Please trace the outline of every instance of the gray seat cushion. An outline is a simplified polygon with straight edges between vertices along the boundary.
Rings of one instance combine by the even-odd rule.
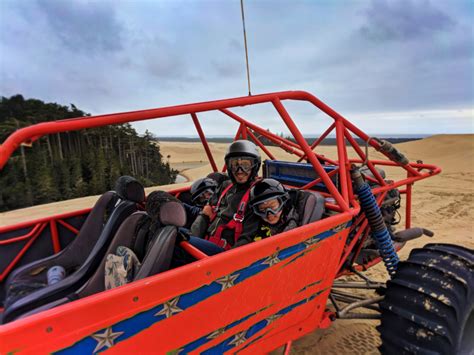
[[[321,219],[323,215],[325,208],[325,200],[323,196],[317,192],[305,190],[299,190],[298,203],[298,210],[300,218],[300,225],[304,225]]]

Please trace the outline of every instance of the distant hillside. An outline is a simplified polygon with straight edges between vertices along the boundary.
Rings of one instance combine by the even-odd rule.
[[[0,174],[0,211],[4,211],[39,204],[85,196],[100,194],[112,188],[116,179],[122,175],[130,175],[136,178],[146,186],[162,185],[174,182],[177,172],[171,169],[168,163],[163,162],[159,147],[148,132],[142,137],[128,124],[77,131],[60,133],[43,137],[33,143],[31,148],[22,146],[14,153]],[[0,101],[0,144],[10,134],[19,128],[42,122],[85,116],[86,114],[73,105],[69,107],[33,99],[25,99],[20,94],[8,98],[2,97]]]
[[[154,137],[157,141],[180,142],[200,142],[199,137],[177,137]],[[425,137],[384,137],[382,138],[394,144],[412,141],[423,139]],[[233,137],[211,137],[207,138],[207,142],[222,143],[229,143],[233,141]],[[328,137],[321,142],[321,145],[331,146],[336,145],[336,138]],[[306,141],[310,144],[319,137],[306,137]],[[261,139],[265,145],[274,145],[269,140]],[[363,140],[357,139],[355,140],[360,144],[364,144]],[[289,137],[285,137],[293,141],[295,140]]]

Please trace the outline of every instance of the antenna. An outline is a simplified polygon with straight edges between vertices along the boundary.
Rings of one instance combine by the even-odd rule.
[[[249,66],[248,51],[246,33],[245,24],[244,9],[243,0],[241,0],[241,11],[243,28],[244,44],[245,48],[246,62],[247,75],[248,85],[248,95],[251,96],[251,90],[250,77]]]

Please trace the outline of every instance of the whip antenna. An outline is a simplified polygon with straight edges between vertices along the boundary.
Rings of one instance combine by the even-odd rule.
[[[245,48],[246,62],[247,75],[248,85],[248,95],[251,96],[251,87],[250,80],[249,65],[248,52],[246,34],[245,24],[244,9],[243,0],[241,0],[241,11],[243,28],[244,44]]]

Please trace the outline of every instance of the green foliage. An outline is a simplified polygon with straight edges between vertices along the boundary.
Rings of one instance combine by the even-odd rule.
[[[38,204],[102,193],[113,188],[116,179],[122,175],[132,175],[146,186],[174,183],[177,173],[168,164],[163,162],[159,147],[148,130],[143,137],[139,136],[130,124],[124,124],[79,131],[67,132],[49,135],[41,138],[34,142],[31,148],[20,146],[0,173],[0,211],[4,211]],[[0,142],[4,141],[11,133],[17,129],[38,123],[68,118],[87,116],[87,114],[73,105],[69,107],[53,103],[47,103],[34,99],[25,99],[20,94],[8,98],[2,97],[0,101]]]

